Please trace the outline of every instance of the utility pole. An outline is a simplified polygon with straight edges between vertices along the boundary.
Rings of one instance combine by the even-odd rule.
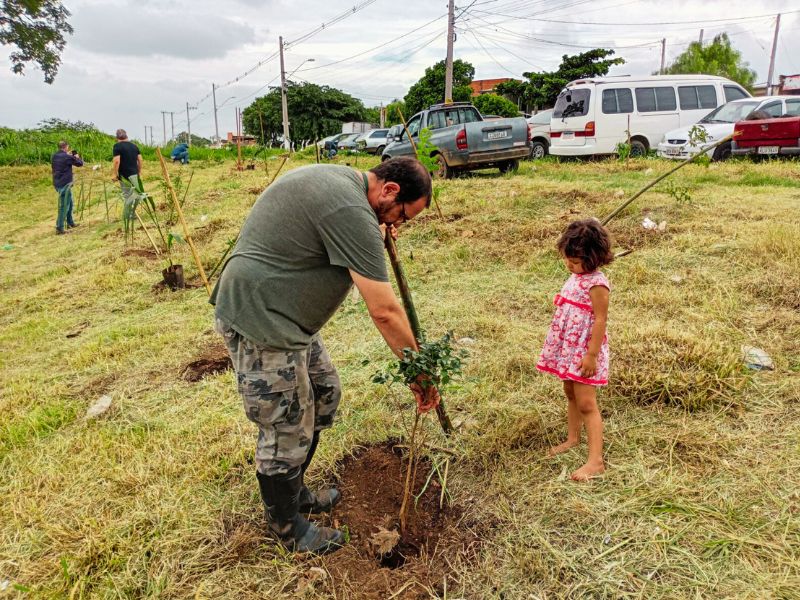
[[[452,103],[453,71],[453,59],[454,25],[455,18],[454,13],[454,0],[449,0],[448,7],[448,20],[447,43],[446,69],[445,78],[445,95],[444,102],[447,104]]]
[[[772,95],[775,60],[777,46],[779,33],[781,14],[778,14],[776,20],[774,36],[770,60],[767,83],[767,95]]]
[[[702,48],[704,33],[704,29],[701,29],[700,31],[699,40],[699,44]]]
[[[174,112],[170,112],[171,118],[171,140],[175,140],[174,125]]]
[[[161,111],[162,116],[163,138],[163,144],[165,147],[167,143],[166,136],[166,127],[165,116],[167,113],[167,111]]]
[[[665,60],[666,42],[666,38],[662,38],[661,43],[662,48],[661,49],[661,63],[660,67],[659,74],[664,74],[665,66]]]
[[[216,99],[215,92],[215,85],[216,84],[212,83],[212,89],[213,107],[214,111],[215,131],[216,141],[218,144],[220,139],[219,136],[218,124],[217,109]]]
[[[188,102],[186,103],[187,125],[187,143],[190,148],[191,146],[191,132],[190,117],[190,107]],[[192,107],[191,109],[194,111],[195,107]]]
[[[154,145],[153,126],[149,126],[150,128],[150,142],[151,146]]]
[[[144,128],[145,132],[144,141],[145,146],[147,146],[148,145],[147,140],[147,127],[145,124]]]
[[[288,151],[292,150],[289,137],[289,122],[287,97],[286,80],[286,76],[284,64],[284,44],[280,35],[279,40],[280,66],[281,86],[281,96],[282,112],[283,126],[284,148]]]
[[[385,119],[385,114],[384,109],[382,101],[380,104],[379,115],[379,119],[380,127],[382,128],[384,127]]]

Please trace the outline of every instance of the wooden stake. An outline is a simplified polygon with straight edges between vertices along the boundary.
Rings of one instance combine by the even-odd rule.
[[[400,293],[404,308],[408,318],[413,333],[418,342],[421,338],[421,328],[409,287],[398,258],[395,242],[391,235],[389,228],[386,229],[385,246],[389,255],[390,261]],[[444,399],[440,397],[440,401],[436,409],[437,416],[444,433],[448,435],[453,431],[453,427],[445,408]]]
[[[146,227],[138,212],[134,212],[147,237],[154,248],[157,256],[161,256],[161,251],[160,251]]]
[[[268,185],[268,187],[274,182],[281,170],[286,162],[288,158],[288,155],[284,155],[282,158],[282,161],[279,166],[274,175],[270,181]]]
[[[200,275],[209,296],[211,295],[211,289],[198,254],[190,235],[188,226],[185,220],[182,208],[178,200],[173,186],[172,185],[166,163],[161,152],[161,148],[157,146],[156,150],[161,166],[165,181],[170,192],[181,222],[186,240],[189,245],[191,250]]]
[[[601,223],[606,225],[635,200],[658,183],[687,165],[694,162],[708,151],[732,140],[734,136],[729,135],[710,147],[704,149],[696,154],[691,158],[683,162],[663,175],[659,177],[643,188],[626,201],[606,217]]]

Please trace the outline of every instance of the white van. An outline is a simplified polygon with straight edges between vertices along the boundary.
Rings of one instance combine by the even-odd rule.
[[[551,154],[559,156],[581,156],[616,153],[618,144],[627,141],[630,128],[631,156],[643,155],[652,148],[656,148],[665,133],[682,126],[696,123],[712,110],[732,100],[751,97],[746,90],[734,82],[722,77],[702,75],[668,75],[664,76],[622,77],[606,77],[577,80],[569,83],[558,96],[551,121]]]

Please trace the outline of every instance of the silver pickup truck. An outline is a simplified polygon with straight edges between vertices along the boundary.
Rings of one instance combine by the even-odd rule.
[[[416,144],[419,139],[419,131],[425,128],[431,129],[430,143],[438,148],[432,153],[439,165],[438,176],[445,178],[452,177],[456,172],[497,167],[503,173],[516,170],[520,160],[529,156],[530,152],[529,146],[530,142],[528,125],[524,117],[484,120],[477,108],[469,103],[436,104],[414,115],[407,123],[407,132],[403,130],[391,140],[387,139],[388,144],[382,154],[382,160],[405,155],[415,155],[408,138],[409,132]]]

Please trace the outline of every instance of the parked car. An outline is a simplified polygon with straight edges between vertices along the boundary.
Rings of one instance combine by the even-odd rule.
[[[427,128],[431,130],[430,142],[438,149],[430,155],[435,157],[439,164],[438,176],[447,178],[459,171],[496,167],[503,173],[516,170],[521,159],[529,155],[528,125],[523,117],[485,121],[474,106],[466,102],[437,104],[414,115],[407,123],[407,130],[402,131],[398,140],[387,146],[382,155],[383,160],[399,156],[415,154],[408,137],[418,140],[420,130]]]
[[[800,109],[800,98],[797,98],[796,104],[791,105],[793,112],[777,118],[740,121],[735,126],[731,152],[735,155],[755,154],[760,156],[791,155],[800,155]]]
[[[359,133],[351,133],[345,134],[338,140],[337,139],[337,144],[339,151],[357,151],[357,140],[363,134]]]
[[[695,125],[679,128],[666,133],[658,146],[657,154],[663,158],[683,160],[689,159],[718,141],[734,133],[735,124],[748,118],[757,111],[774,118],[789,113],[800,115],[800,96],[770,96],[769,97],[751,98],[732,101],[712,111]],[[732,144],[729,142],[705,151],[714,160],[726,160],[731,154]],[[696,126],[702,127],[706,132],[706,142],[692,145],[689,138],[689,131]]]
[[[336,143],[345,136],[350,134],[342,133],[334,135],[321,139],[317,144],[319,148],[324,148],[326,142],[331,142]]]
[[[539,112],[529,117],[527,121],[529,127],[531,144],[530,151],[530,159],[541,159],[549,153],[550,143],[550,126],[553,109],[547,109]]]
[[[359,150],[372,154],[381,155],[387,144],[387,134],[390,129],[374,129],[364,133],[357,141]]]
[[[627,141],[630,129],[631,155],[639,156],[656,147],[665,133],[679,127],[694,124],[712,109],[732,100],[751,97],[746,90],[732,81],[721,77],[702,75],[670,75],[641,77],[606,77],[577,80],[569,83],[557,98],[551,121],[551,154],[562,156],[584,156],[616,153],[619,144]]]
[[[386,143],[387,146],[395,141],[399,141],[403,128],[403,124],[397,124],[390,127],[387,132]]]

